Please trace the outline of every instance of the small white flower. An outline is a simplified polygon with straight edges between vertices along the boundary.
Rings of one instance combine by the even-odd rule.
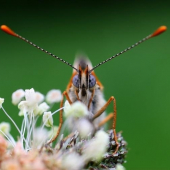
[[[62,98],[62,95],[60,90],[54,89],[52,90],[51,90],[47,93],[46,97],[46,101],[50,104],[60,102]]]
[[[70,117],[68,116],[77,117],[82,117],[88,115],[88,111],[86,106],[81,102],[79,101],[77,101],[74,103],[69,107],[65,109],[65,117]]]
[[[39,92],[35,92],[37,102],[40,103],[43,101],[44,101],[44,95]]]
[[[89,134],[93,133],[94,129],[91,123],[86,119],[83,118],[78,120],[77,119],[76,124],[77,130],[82,138],[84,138],[88,136]]]
[[[2,107],[3,102],[4,104],[4,98],[0,98],[0,110]]]
[[[97,161],[97,162],[101,160],[102,159],[104,154],[107,150],[107,149],[109,142],[109,137],[107,133],[101,130],[96,133],[95,138],[88,142],[83,151],[83,157],[85,161],[94,160],[92,161]]]
[[[62,161],[61,163],[62,169],[77,170],[81,170],[83,168],[84,164],[84,162],[81,156],[78,154],[74,152],[70,153],[66,155],[64,155],[63,159],[62,157]]]
[[[20,89],[16,90],[14,93],[13,91],[12,98],[12,103],[15,105],[17,105],[25,95],[25,93],[23,89]]]
[[[116,166],[116,170],[125,170],[125,167],[120,164],[117,164]]]
[[[6,134],[6,135],[9,134],[10,131],[10,124],[5,122],[0,123],[0,134],[2,134],[3,135],[3,133]],[[1,132],[1,131],[3,131]],[[2,133],[2,132],[4,132]]]
[[[24,112],[20,110],[18,114],[20,116],[24,116]]]
[[[22,113],[27,112],[29,109],[28,102],[26,101],[21,101],[18,105],[18,107]]]
[[[37,109],[34,110],[35,114],[41,115],[50,108],[49,105],[48,106],[46,102],[44,102],[40,104],[37,108]]]
[[[29,89],[31,90],[26,89],[28,90],[25,90],[25,98],[28,103],[29,106],[31,106],[38,103],[36,96],[36,94],[33,88]]]
[[[43,116],[43,120],[44,124],[48,127],[52,127],[53,125],[53,120],[51,112],[44,112]]]
[[[69,100],[66,100],[64,106],[64,113],[66,113],[70,110],[71,106],[68,101]]]
[[[26,99],[25,101],[21,101],[18,105],[18,107],[22,112],[26,112],[30,113],[37,109],[38,105],[38,101],[36,97],[36,94],[33,88],[29,90],[25,90],[25,99]]]

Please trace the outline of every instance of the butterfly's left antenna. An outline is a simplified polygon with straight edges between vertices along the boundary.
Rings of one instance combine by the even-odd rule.
[[[66,61],[49,52],[40,47],[33,43],[21,36],[17,34],[7,26],[6,25],[2,25],[1,28],[2,31],[6,32],[6,33],[19,38],[23,40],[31,45],[44,52],[59,60],[64,63],[76,70],[78,73],[78,70],[72,65]]]

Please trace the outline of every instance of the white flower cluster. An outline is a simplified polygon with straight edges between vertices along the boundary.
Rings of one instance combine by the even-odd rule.
[[[109,139],[108,134],[101,130],[99,131],[98,131],[93,139],[86,144],[83,148],[82,155],[80,155],[73,151],[72,153],[66,153],[63,157],[61,161],[62,168],[67,170],[68,169],[73,170],[82,169],[83,166],[90,161],[98,162],[99,161],[103,158],[103,156],[107,149],[109,143]]]
[[[57,111],[53,113],[49,111],[47,111],[51,108],[52,104],[56,103],[60,101],[62,97],[61,92],[60,90],[54,89],[48,92],[46,96],[46,97],[42,94],[39,92],[35,92],[33,88],[29,89],[31,90],[26,89],[25,92],[23,89],[19,89],[15,91],[12,95],[12,102],[14,105],[18,105],[19,110],[19,116],[23,116],[23,118],[24,118],[22,123],[21,130],[20,129],[5,110],[2,106],[4,99],[0,97],[0,107],[11,121],[17,129],[20,135],[20,139],[23,146],[21,146],[27,150],[31,149],[31,147],[38,147],[38,144],[41,145],[48,140],[50,140],[54,135],[54,131],[56,134],[56,129],[58,129],[58,127],[53,126],[53,117],[52,117]],[[5,122],[1,122],[0,125],[0,134],[6,137],[10,143],[13,147],[16,145],[16,141],[14,139],[10,134],[10,124]],[[36,123],[38,119],[41,115],[43,116],[42,121],[43,119],[43,124],[41,128],[36,128]],[[53,128],[52,129],[52,130],[48,132],[48,135],[46,129],[44,129],[44,126]],[[45,99],[48,103],[48,104],[44,101]]]
[[[60,102],[62,97],[61,92],[60,90],[55,89],[51,90],[47,93],[46,97],[42,94],[39,92],[35,92],[33,88],[29,90],[27,90],[19,89],[15,91],[12,95],[12,102],[14,105],[18,105],[18,106],[20,110],[19,116],[20,114],[20,116],[27,112],[28,113],[34,112],[34,114],[36,114],[40,115],[46,111],[50,108],[48,105],[48,104],[52,104],[55,103]],[[46,99],[47,103],[46,102],[42,102]],[[25,96],[25,100],[23,100],[24,98]]]
[[[45,98],[44,95],[39,92],[35,92],[33,88],[29,90],[27,90],[19,89],[15,91],[12,95],[12,102],[15,106],[16,105],[25,97],[29,102],[43,103],[41,102],[45,100],[43,99],[46,99],[47,103],[51,104],[55,103],[60,102],[62,97],[61,92],[60,90],[54,89],[50,90],[47,94]]]
[[[12,102],[14,105],[18,105],[19,110],[20,108],[19,116],[23,116],[22,124],[20,129],[9,115],[2,106],[4,99],[0,97],[0,107],[7,116],[12,122],[14,124],[20,135],[19,141],[15,141],[10,132],[10,124],[5,122],[0,122],[0,159],[2,154],[4,159],[3,161],[0,160],[0,169],[5,170],[9,170],[14,166],[16,167],[12,169],[21,169],[19,170],[33,169],[50,170],[48,169],[73,170],[80,170],[87,166],[91,166],[91,162],[98,166],[104,158],[105,160],[105,155],[109,150],[111,142],[111,137],[110,132],[106,133],[105,131],[100,129],[96,129],[93,123],[89,118],[89,112],[86,106],[82,102],[78,101],[70,105],[68,101],[66,100],[64,107],[59,109],[52,113],[50,110],[53,104],[59,102],[62,98],[62,93],[58,90],[52,90],[48,92],[46,96],[45,96],[39,92],[35,92],[33,88],[29,90],[25,90],[20,89],[16,91],[12,94]],[[72,127],[70,135],[66,136],[62,134],[57,142],[54,151],[52,145],[48,145],[48,141],[49,141],[56,135],[58,130],[58,126],[53,126],[53,115],[62,109],[64,109],[64,115],[67,120],[65,125],[68,126],[67,121],[71,120]],[[115,170],[126,170],[122,165],[118,163],[115,168]],[[42,123],[41,127],[36,125],[37,121],[40,116],[42,117]],[[7,150],[11,151],[11,147],[14,148],[12,152],[9,152],[14,154],[12,155],[5,155]],[[22,166],[19,162],[26,162],[22,164],[28,166]],[[47,153],[52,150],[51,154]],[[38,153],[43,152],[42,155]],[[43,128],[46,126],[48,128]],[[64,128],[63,126],[61,132]],[[3,138],[5,137],[7,141]]]

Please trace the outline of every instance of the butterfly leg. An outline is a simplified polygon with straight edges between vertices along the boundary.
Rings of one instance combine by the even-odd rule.
[[[47,145],[51,143],[56,140],[60,133],[62,127],[63,121],[63,109],[61,109],[60,112],[60,118],[59,123],[60,121],[59,126],[57,132],[53,139],[50,140],[47,144]],[[62,99],[60,104],[60,108],[62,108],[63,107],[64,97],[65,96],[69,103],[72,104],[72,102],[69,97],[67,92],[65,90],[62,95]]]
[[[116,152],[117,153],[119,146],[119,145],[116,132],[116,118],[117,114],[116,105],[116,101],[114,97],[112,96],[111,96],[104,106],[94,115],[93,120],[100,116],[107,108],[109,104],[113,101],[113,110],[114,112],[110,115],[112,116],[107,115],[109,116],[108,118],[106,117],[108,119],[113,118],[113,123],[112,127],[113,129],[114,139],[116,144],[116,148],[114,154],[113,152],[113,156]]]
[[[68,100],[69,104],[72,104],[73,103],[70,98],[66,90],[65,92],[64,90],[63,94],[66,98]]]

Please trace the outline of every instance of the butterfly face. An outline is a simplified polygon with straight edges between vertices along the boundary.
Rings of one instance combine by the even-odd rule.
[[[96,84],[96,80],[94,76],[90,74],[89,73],[88,66],[86,66],[85,70],[83,66],[82,68],[79,64],[79,70],[78,74],[75,75],[72,80],[73,85],[79,90],[81,90],[82,97],[83,95],[84,97],[87,93],[86,90],[89,90],[90,88],[90,90],[94,88]]]

